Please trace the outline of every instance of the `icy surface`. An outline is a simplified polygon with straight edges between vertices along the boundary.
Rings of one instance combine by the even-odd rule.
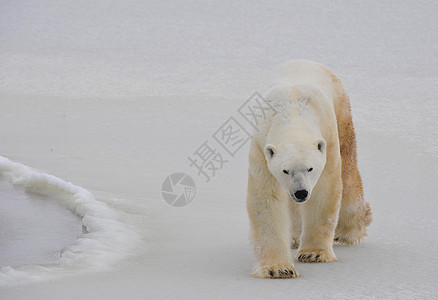
[[[65,275],[105,269],[116,262],[134,253],[134,248],[140,246],[141,237],[119,220],[118,214],[101,201],[96,200],[94,196],[86,190],[53,176],[33,170],[21,164],[12,162],[0,156],[0,174],[9,179],[12,184],[23,189],[52,196],[56,203],[67,208],[81,218],[84,233],[80,235],[72,242],[67,243],[58,254],[60,258],[53,264],[41,264],[40,257],[36,256],[27,264],[23,264],[22,260],[28,260],[38,253],[38,248],[26,257],[22,258],[18,255],[27,255],[16,249],[16,260],[20,262],[20,266],[11,268],[10,264],[0,268],[0,285],[12,284],[19,284],[25,282],[49,280]],[[20,226],[26,225],[26,221],[20,222],[20,217],[29,210],[28,206],[15,206],[18,212],[14,214],[12,209],[6,207],[4,213],[9,213],[8,217],[14,223],[2,227],[2,236],[15,231],[20,230]],[[52,243],[58,243],[64,239],[48,230],[43,238],[39,238],[38,242],[30,239],[29,243],[39,243],[43,244],[45,239],[50,239]],[[33,224],[44,231],[44,223],[53,216],[48,208],[44,213],[47,219],[39,224]],[[39,211],[35,208],[32,214],[27,212],[26,216],[36,223],[42,216],[32,216]],[[59,226],[69,220],[61,220]],[[12,230],[8,232],[8,226],[14,226]],[[5,247],[7,252],[14,251]],[[14,239],[13,234],[10,239]],[[28,231],[32,229],[24,229]]]
[[[72,212],[59,206],[53,199],[32,192],[14,188],[9,183],[4,180],[0,180],[0,247],[1,251],[0,260],[0,266],[16,266],[36,263],[45,264],[58,263],[60,255],[59,250],[73,242],[82,232],[82,226],[79,218],[75,216]]]
[[[438,120],[438,68],[437,1],[332,1],[310,2],[306,1],[257,3],[225,1],[212,2],[192,1],[92,1],[58,2],[42,1],[2,1],[0,7],[0,155],[53,175],[68,189],[74,186],[92,197],[96,213],[111,211],[111,217],[123,231],[112,230],[113,223],[103,225],[105,232],[92,236],[90,246],[77,240],[87,255],[81,262],[58,265],[24,267],[17,278],[15,269],[2,268],[0,299],[91,298],[95,299],[156,298],[170,299],[241,298],[323,298],[327,299],[376,298],[394,299],[433,298],[438,296],[437,277],[438,187]],[[248,146],[244,146],[208,184],[191,169],[187,158],[223,124],[257,90],[262,92],[267,74],[277,64],[292,58],[307,58],[328,65],[342,78],[350,96],[358,139],[359,159],[366,194],[375,215],[368,236],[358,247],[335,246],[339,262],[325,264],[295,264],[303,277],[292,280],[263,280],[250,277],[253,259],[248,243],[248,221],[245,204]],[[173,172],[189,172],[197,183],[195,199],[185,208],[172,208],[162,200],[160,190],[163,180]],[[92,241],[104,239],[100,249]],[[82,217],[90,212],[85,208]]]

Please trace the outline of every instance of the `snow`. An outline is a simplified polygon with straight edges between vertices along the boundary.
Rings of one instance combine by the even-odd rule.
[[[438,92],[438,37],[436,33],[438,4],[432,1],[372,1],[288,2],[274,1],[259,3],[223,1],[219,2],[185,1],[91,1],[57,2],[41,1],[0,2],[0,149],[2,182],[12,196],[29,188],[58,203],[57,213],[75,213],[88,228],[77,240],[62,246],[63,254],[57,264],[43,262],[44,257],[11,258],[11,266],[3,265],[0,270],[0,299],[91,298],[95,299],[154,298],[169,299],[293,297],[311,299],[383,298],[387,299],[437,298],[437,212],[438,126],[436,96]],[[289,280],[262,280],[249,276],[254,261],[248,243],[248,220],[245,207],[248,144],[240,149],[234,157],[223,155],[228,161],[207,184],[190,166],[188,158],[206,141],[215,146],[212,135],[231,116],[238,118],[237,110],[255,91],[264,92],[267,75],[278,63],[295,58],[306,58],[328,65],[342,78],[350,97],[358,139],[359,161],[367,198],[372,206],[374,217],[368,236],[358,247],[334,246],[339,262],[324,264],[295,263],[301,278]],[[196,196],[187,207],[173,208],[161,199],[161,185],[167,176],[178,172],[190,173],[197,185]],[[47,232],[55,247],[63,241],[58,234]],[[26,208],[28,218],[32,218],[30,203]],[[78,226],[77,219],[71,218],[71,226]],[[7,236],[2,226],[0,237]],[[31,195],[35,201],[43,200]]]
[[[5,180],[0,180],[0,226],[1,230],[0,245],[1,249],[0,266],[17,266],[25,264],[32,264],[36,262],[46,264],[58,263],[60,255],[59,250],[73,242],[82,232],[81,220],[71,212],[61,208],[53,199],[34,193],[30,190],[24,191],[20,189],[14,188]]]
[[[0,268],[0,276],[1,282],[14,284],[22,282],[46,280],[71,273],[77,273],[84,271],[100,270],[133,253],[135,247],[140,245],[141,241],[140,236],[123,223],[119,222],[117,214],[101,201],[97,201],[91,193],[86,190],[48,174],[36,172],[21,164],[12,162],[0,156],[0,172],[5,176],[15,185],[27,190],[50,195],[57,203],[73,212],[81,218],[84,232],[58,254],[60,259],[51,264],[37,265],[32,262],[23,265],[23,260],[18,257],[12,258],[20,261],[22,265],[17,268],[7,267]],[[45,242],[34,235],[35,240],[27,240],[30,249],[34,248],[33,244]],[[19,223],[19,217],[22,209],[16,214],[9,208],[9,212],[13,214],[14,223]],[[44,213],[51,217],[51,212],[48,210]],[[52,234],[52,238],[59,239],[59,236]],[[42,263],[37,256],[37,262]],[[55,223],[51,226],[60,226]],[[9,229],[3,227],[2,231]],[[35,224],[36,227],[42,224]],[[17,228],[20,224],[15,224]]]

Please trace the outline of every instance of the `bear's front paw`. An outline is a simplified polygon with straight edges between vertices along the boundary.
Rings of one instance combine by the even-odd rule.
[[[296,259],[301,262],[310,263],[315,263],[326,262],[337,261],[337,259],[333,251],[334,250],[309,250],[303,249],[305,250],[299,250],[296,255]]]
[[[283,278],[295,278],[300,276],[298,272],[293,265],[289,264],[286,264],[282,265],[277,265],[266,267],[259,268],[257,271],[252,274],[252,276],[262,278],[276,278],[274,279]]]

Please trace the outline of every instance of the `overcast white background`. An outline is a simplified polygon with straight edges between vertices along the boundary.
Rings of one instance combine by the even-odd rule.
[[[61,249],[69,246],[82,234],[81,219],[63,206],[67,200],[39,185],[35,189],[44,196],[24,192],[19,186],[13,187],[7,173],[0,178],[0,299],[75,299],[80,298],[123,299],[288,298],[325,299],[370,298],[403,299],[438,297],[437,279],[437,234],[438,103],[438,4],[434,1],[268,1],[264,2],[234,1],[2,1],[0,8],[0,156],[55,176],[78,187],[65,186],[75,191],[89,190],[99,204],[91,210],[97,216],[102,206],[111,209],[109,228],[119,228],[89,237],[90,246],[80,239],[77,246],[91,256],[77,264],[57,265]],[[290,280],[262,280],[249,276],[254,261],[248,242],[249,225],[245,207],[248,144],[244,146],[208,183],[191,168],[187,158],[206,140],[213,144],[212,134],[256,91],[263,92],[269,72],[280,62],[298,58],[310,59],[327,65],[342,79],[349,95],[358,139],[359,163],[367,197],[375,216],[367,237],[358,247],[335,246],[338,262],[326,264],[295,264],[302,277]],[[163,180],[174,171],[190,173],[197,184],[197,193],[191,204],[183,208],[171,208],[162,199],[160,189]],[[94,248],[92,241],[101,241],[108,249]],[[3,170],[11,164],[3,160]]]

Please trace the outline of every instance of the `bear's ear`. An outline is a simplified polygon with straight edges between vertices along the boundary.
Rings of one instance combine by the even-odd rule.
[[[264,148],[264,151],[265,155],[267,158],[271,158],[275,155],[276,151],[276,147],[275,146],[271,144],[267,144]]]
[[[322,152],[325,152],[326,147],[326,143],[324,139],[322,139],[318,141],[317,146],[318,150]]]

